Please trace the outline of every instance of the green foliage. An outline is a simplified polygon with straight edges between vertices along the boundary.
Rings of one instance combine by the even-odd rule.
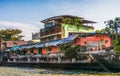
[[[117,45],[114,49],[114,51],[116,54],[120,53],[120,44],[118,47]]]
[[[108,26],[113,33],[117,35],[115,35],[117,39],[118,34],[118,30],[120,27],[120,23],[119,25],[120,21],[120,18],[114,18],[116,19],[112,20],[105,21],[106,25],[107,26]]]
[[[100,33],[111,34],[113,33],[112,30],[111,31],[109,27],[105,27],[105,28],[100,30],[96,30],[96,33]]]
[[[84,51],[86,48],[84,47],[78,46],[80,45],[73,47],[71,47],[71,44],[66,44],[64,45],[63,45],[59,48],[62,50],[60,51],[64,53],[66,58],[68,59],[77,58],[79,54],[77,53],[81,52],[85,52]],[[84,50],[80,50],[83,49],[84,49]]]
[[[105,27],[105,28],[100,30],[96,30],[96,33],[107,34],[110,36],[111,36],[112,39],[115,39],[115,35],[116,35],[113,30],[112,31],[109,27]]]
[[[78,54],[78,52],[82,51],[81,50],[81,46],[77,46],[73,47],[69,47],[69,48],[65,50],[65,57],[68,59],[77,58]]]
[[[71,44],[65,44],[61,46],[60,47],[61,52],[65,52],[65,50],[71,47]]]
[[[77,17],[73,18],[62,18],[62,23],[67,24],[75,25],[78,26],[82,26],[82,19],[81,19]]]
[[[4,30],[0,30],[0,39],[1,37],[4,41],[13,40],[21,40],[23,36],[24,35],[19,35],[23,32],[21,30],[17,29],[6,29]]]
[[[77,53],[73,47],[69,48],[65,51],[65,57],[69,59],[75,58],[77,54]]]
[[[96,30],[96,33],[101,33],[101,30]]]
[[[116,53],[120,53],[120,35],[118,35],[118,37],[114,42],[114,46],[115,44],[114,49],[115,54]]]

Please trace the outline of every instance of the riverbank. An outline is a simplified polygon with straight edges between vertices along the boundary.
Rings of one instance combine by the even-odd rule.
[[[65,70],[51,69],[43,69],[31,68],[17,67],[10,67],[4,66],[6,67],[0,67],[0,76],[120,76],[120,73],[112,73],[102,72],[88,71],[81,71],[75,70],[77,71],[73,70]]]

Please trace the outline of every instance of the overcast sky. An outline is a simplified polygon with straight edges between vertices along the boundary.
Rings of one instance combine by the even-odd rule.
[[[41,29],[39,28],[43,28],[43,25],[40,21],[53,16],[62,15],[66,15],[66,14],[78,16],[83,17],[86,19],[98,22],[92,26],[96,27],[94,28],[97,29],[101,29],[105,27],[104,21],[111,19],[114,19],[116,17],[120,17],[120,0],[0,0],[0,29],[11,28],[17,28],[22,30],[23,31],[23,35],[25,35],[24,39],[26,40],[30,40],[31,38],[32,32],[37,32]]]

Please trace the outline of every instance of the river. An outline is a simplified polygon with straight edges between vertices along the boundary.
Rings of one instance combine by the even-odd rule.
[[[1,66],[0,69],[0,76],[120,76],[120,73],[114,73],[108,72],[104,72],[90,71],[76,70],[68,69],[70,70],[56,69],[45,69],[37,68],[23,67],[15,67]]]

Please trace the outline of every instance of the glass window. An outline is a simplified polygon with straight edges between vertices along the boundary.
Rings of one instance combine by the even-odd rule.
[[[51,27],[55,25],[54,24],[53,22],[50,22],[45,24],[45,28]]]

